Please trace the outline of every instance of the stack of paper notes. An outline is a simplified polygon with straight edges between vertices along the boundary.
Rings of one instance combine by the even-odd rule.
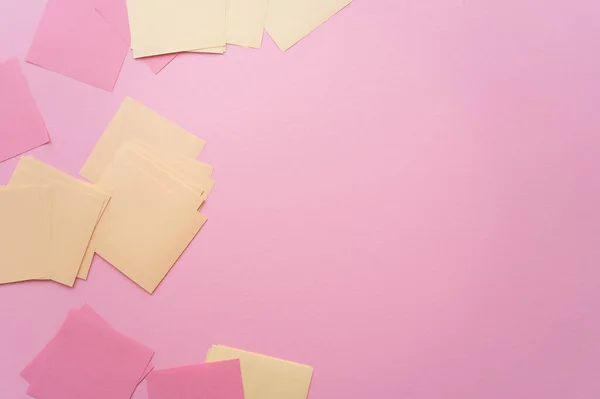
[[[87,305],[71,311],[57,334],[29,364],[20,375],[30,384],[26,394],[39,399],[129,399],[139,384],[153,368],[150,362],[154,354],[152,350],[116,331]]]
[[[251,48],[261,48],[264,29],[284,52],[352,1],[350,0],[112,0],[48,0],[46,7],[27,57],[28,62],[108,91],[113,90],[127,53],[132,47],[134,58],[142,58],[156,74],[181,52],[225,54],[227,44]]]
[[[32,280],[51,280],[72,287],[76,278],[87,279],[95,252],[149,293],[154,291],[208,219],[198,211],[215,184],[212,178],[213,166],[195,160],[205,146],[205,142],[136,101],[127,97],[82,169],[80,174],[93,183],[79,181],[27,155],[21,158],[7,186],[0,189],[0,284]]]
[[[79,272],[83,258],[97,224],[110,199],[109,195],[90,184],[80,181],[30,157],[21,157],[7,187],[0,187],[0,270],[0,283],[9,283],[30,280],[51,280],[72,287]]]
[[[215,344],[209,349],[205,363],[158,370],[154,370],[150,362],[154,354],[151,350],[116,331],[87,305],[79,309],[72,310],[58,333],[29,364],[20,375],[31,384],[26,394],[41,399],[129,399],[140,382],[147,379],[148,399],[307,399],[313,372],[312,367]]]
[[[136,101],[127,97],[79,173],[110,195],[111,199],[94,233],[79,272],[79,277],[86,278],[95,252],[148,292],[152,293],[205,223],[207,218],[197,211],[213,188],[212,166],[196,161],[198,156],[205,146],[205,142]]]

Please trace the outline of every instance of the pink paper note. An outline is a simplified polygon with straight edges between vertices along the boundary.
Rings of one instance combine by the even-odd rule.
[[[128,13],[126,4],[126,0],[95,0],[96,9],[102,16],[130,46],[131,40],[128,17]],[[178,55],[175,53],[149,57],[142,59],[155,74],[159,72]]]
[[[103,398],[128,399],[139,383],[152,368],[150,361],[154,352],[142,345],[115,331],[89,307],[85,306],[81,309],[71,311],[59,332],[31,363],[20,374],[32,384],[26,393],[39,399],[71,399],[80,398],[99,399]]]
[[[17,59],[13,59],[0,64],[0,162],[18,155],[49,142],[49,136],[44,122],[35,102]]]
[[[80,5],[74,5],[71,1],[59,0],[49,0],[26,59],[28,62],[105,90],[112,92],[126,56],[129,50],[129,46],[92,6],[82,1]]]
[[[240,363],[237,359],[219,362],[194,365],[154,371],[147,378],[148,399],[233,399],[244,399],[244,394],[241,375]]]

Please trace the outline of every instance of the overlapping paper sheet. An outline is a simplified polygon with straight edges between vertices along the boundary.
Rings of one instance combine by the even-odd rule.
[[[18,155],[49,142],[49,137],[45,125],[17,59],[0,62],[0,162]]]
[[[240,363],[238,359],[219,362],[193,365],[153,371],[147,378],[148,399],[196,399],[200,398],[221,399],[244,399],[244,392],[241,375]]]
[[[212,167],[195,160],[204,147],[205,142],[136,101],[127,97],[109,125],[82,169],[80,174],[111,194],[111,200],[95,230],[79,273],[80,278],[85,279],[95,252],[148,292],[153,292],[207,220],[198,210],[213,188]]]
[[[235,359],[240,359],[241,368],[245,399],[307,399],[313,371],[312,367],[241,350],[219,345],[214,345],[208,350],[206,363]]]
[[[90,184],[80,181],[57,170],[31,157],[25,156],[20,159],[7,187],[0,189],[0,213],[2,214],[0,226],[0,283],[7,283],[31,280],[51,280],[69,286],[73,286],[94,230],[111,197]]]
[[[150,362],[154,354],[152,350],[116,331],[87,305],[70,311],[65,321],[56,335],[29,364],[20,374],[30,384],[27,394],[38,399],[129,399],[137,386],[153,368]]]

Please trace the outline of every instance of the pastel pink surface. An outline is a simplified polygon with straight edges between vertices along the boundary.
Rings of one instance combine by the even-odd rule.
[[[161,370],[155,370],[147,378],[148,399],[244,399],[244,393],[239,359],[219,362],[193,365]]]
[[[92,6],[88,6],[82,2],[80,6],[74,6],[72,0],[48,0],[46,8],[28,53],[26,60],[31,63],[91,85],[109,91],[113,90],[129,48],[128,44],[122,40],[112,27],[102,18]]]
[[[31,385],[27,391],[28,394],[39,399],[100,398],[110,397],[116,399],[121,398],[128,399],[143,377],[153,368],[149,363],[154,353],[147,348],[115,331],[87,306],[81,309],[71,311],[59,332],[21,374]]]
[[[95,0],[96,9],[127,43],[131,45],[131,40],[127,7],[126,0]],[[166,54],[157,56],[149,57],[142,59],[154,73],[158,73],[178,55],[176,54]]]
[[[49,142],[49,138],[47,130],[39,110],[31,93],[24,75],[21,70],[17,59],[0,62],[0,162],[16,156]]]
[[[407,398],[412,399],[587,399],[599,396],[600,309],[600,213],[600,149],[598,99],[600,91],[600,1],[478,0],[358,0],[284,54],[267,37],[259,51],[233,47],[222,57],[181,54],[157,76],[144,65],[127,59],[113,95],[28,65],[22,67],[53,139],[51,144],[34,149],[33,155],[75,176],[126,95],[136,98],[209,142],[200,159],[215,166],[216,185],[203,210],[209,221],[152,297],[100,259],[94,260],[89,279],[72,289],[36,282],[2,286],[0,292],[0,391],[2,398],[25,399],[27,385],[18,374],[54,334],[69,309],[87,302],[121,332],[153,348],[157,369],[202,362],[211,344],[222,344],[314,366],[309,399]],[[0,44],[0,60],[26,52],[43,7],[43,0],[0,0],[0,36],[12,39]],[[7,182],[18,160],[0,163],[0,183]],[[141,384],[133,398],[146,399],[145,384]]]

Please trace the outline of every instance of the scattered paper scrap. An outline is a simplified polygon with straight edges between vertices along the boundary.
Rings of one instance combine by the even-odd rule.
[[[131,44],[135,58],[224,46],[226,44],[227,0],[197,0],[192,2],[185,0],[127,0],[131,37]]]
[[[85,253],[97,224],[110,199],[108,195],[88,183],[82,182],[30,157],[21,157],[7,187],[0,189],[0,211],[3,215],[0,230],[0,283],[6,283],[33,280],[51,280],[72,287],[78,274]]]
[[[16,156],[49,142],[48,133],[44,122],[35,102],[17,59],[11,59],[0,64],[0,162]]]
[[[107,91],[112,91],[116,82],[129,48],[116,32],[99,14],[93,7],[89,7],[84,1],[62,0],[48,0],[45,10],[26,59],[30,63],[72,78]]]
[[[147,378],[148,399],[196,399],[200,398],[221,399],[244,399],[244,393],[239,360],[230,360],[220,362],[201,364],[154,371]]]
[[[22,372],[21,376],[30,383],[28,395],[43,399],[107,399],[129,399],[139,383],[152,369],[151,361],[154,352],[146,347],[116,331],[87,305],[71,311],[57,334],[42,350]]]
[[[215,345],[209,349],[206,360],[207,363],[234,359],[240,359],[245,399],[307,399],[313,371],[312,367],[266,356],[240,350],[219,345]]]
[[[291,47],[323,23],[345,7],[353,0],[270,0],[266,22],[266,30],[283,52]]]

